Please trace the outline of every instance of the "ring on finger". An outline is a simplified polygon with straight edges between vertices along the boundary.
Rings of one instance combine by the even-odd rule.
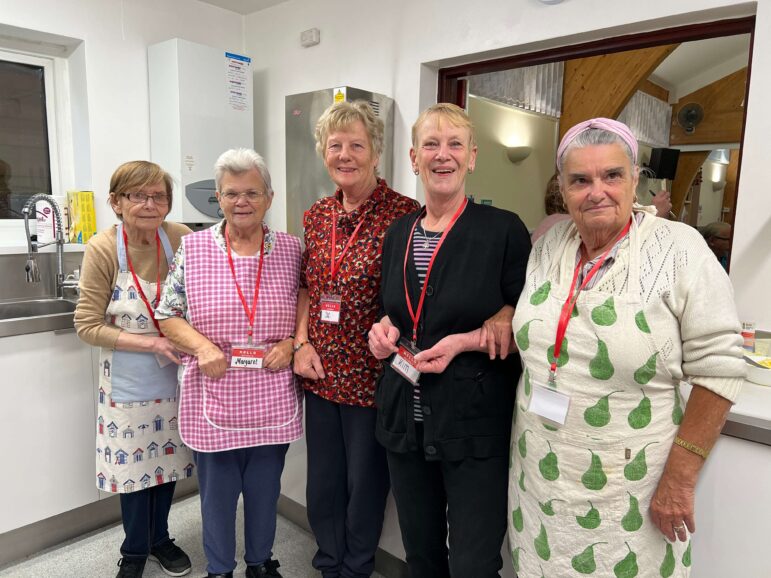
[[[673,524],[673,530],[677,532],[684,531],[686,527],[685,524],[680,524],[682,525],[674,526]]]

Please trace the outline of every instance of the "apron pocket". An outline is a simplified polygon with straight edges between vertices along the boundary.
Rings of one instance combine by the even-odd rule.
[[[171,363],[162,368],[153,353],[116,350],[112,352],[111,384],[112,388],[111,399],[118,403],[128,403],[149,401],[159,399],[175,398],[177,394],[177,364]]]
[[[277,429],[289,425],[300,413],[300,398],[291,370],[288,368],[276,371],[260,369],[251,370],[229,369],[221,379],[213,379],[202,375],[203,397],[203,414],[208,423],[216,428],[235,431],[241,430]]]
[[[626,511],[627,497],[623,474],[625,451],[624,444],[609,443],[587,443],[583,440],[570,440],[562,436],[544,436],[536,429],[522,430],[517,426],[518,438],[513,440],[513,452],[526,453],[524,461],[526,492],[522,496],[535,501],[534,508],[546,517],[555,516],[566,519],[563,523],[566,528],[576,526],[591,529],[611,521],[618,522]]]

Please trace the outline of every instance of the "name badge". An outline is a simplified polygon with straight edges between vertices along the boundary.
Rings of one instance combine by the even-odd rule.
[[[570,396],[563,393],[553,387],[549,387],[533,381],[533,389],[528,408],[528,411],[533,413],[557,425],[564,425],[566,420],[570,402]]]
[[[230,367],[237,369],[261,369],[263,366],[263,362],[267,347],[264,345],[233,345]]]
[[[418,381],[421,374],[415,367],[415,355],[420,352],[404,339],[400,339],[397,352],[394,356],[390,364],[393,369],[402,376],[414,385],[418,385]]]
[[[340,323],[341,303],[341,296],[330,294],[322,294],[320,302],[320,317],[322,322],[336,324]]]

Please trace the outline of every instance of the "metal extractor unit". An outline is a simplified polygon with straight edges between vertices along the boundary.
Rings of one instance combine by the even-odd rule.
[[[383,95],[351,87],[337,87],[329,89],[287,96],[285,101],[286,107],[286,171],[287,229],[289,233],[303,237],[303,215],[317,199],[334,194],[335,186],[330,179],[322,160],[316,153],[314,132],[316,123],[320,116],[333,102],[363,100],[369,103],[377,116],[383,120],[385,127],[384,149],[379,162],[379,175],[391,184],[393,169],[393,132],[394,100]]]

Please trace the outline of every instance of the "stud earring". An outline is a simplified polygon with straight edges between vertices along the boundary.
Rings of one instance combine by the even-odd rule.
[[[419,175],[419,171],[418,169],[414,169],[413,172],[416,176]]]

